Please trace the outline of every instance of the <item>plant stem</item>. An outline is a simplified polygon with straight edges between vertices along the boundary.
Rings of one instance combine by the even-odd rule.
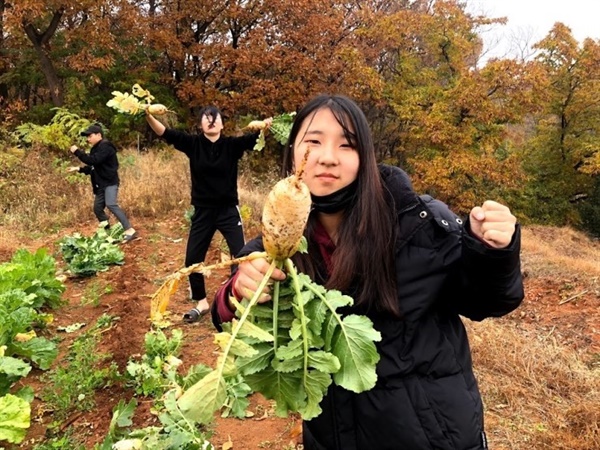
[[[292,280],[300,314],[303,343],[303,351],[304,355],[303,360],[303,368],[305,380],[304,379],[305,384],[309,383],[306,377],[308,370],[308,358],[309,348],[307,336],[308,336],[306,314],[305,316],[304,307],[299,277],[291,260],[290,259],[286,259],[285,263],[287,271],[292,278]]]
[[[271,276],[277,264],[275,260],[273,260],[269,268],[265,274],[258,287],[239,320],[235,322],[235,324],[232,329],[230,338],[226,346],[222,352],[223,357],[220,360],[218,371],[219,379],[223,376],[223,372],[226,362],[227,357],[239,331],[250,313],[252,308],[257,302],[263,290]]]
[[[278,321],[279,303],[280,281],[276,281],[274,284],[273,289],[272,304],[273,302],[273,315],[272,319],[273,323],[272,332],[274,339],[273,345],[274,349],[274,356],[277,352],[278,346]],[[285,263],[284,261],[276,261],[276,268],[281,269]]]

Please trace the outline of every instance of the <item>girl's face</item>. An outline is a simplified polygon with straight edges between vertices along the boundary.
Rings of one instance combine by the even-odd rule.
[[[219,135],[223,128],[223,122],[221,117],[222,116],[218,115],[212,124],[213,119],[212,116],[204,114],[201,119],[201,127],[204,134],[209,135]]]
[[[296,169],[301,166],[306,151],[310,146],[310,151],[306,165],[303,179],[313,195],[324,196],[335,192],[351,184],[357,177],[360,162],[358,152],[345,137],[343,129],[329,108],[322,108],[307,117],[304,121],[294,142],[294,164]]]

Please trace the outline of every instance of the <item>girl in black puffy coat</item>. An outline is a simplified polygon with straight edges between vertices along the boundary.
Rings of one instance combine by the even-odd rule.
[[[354,298],[356,304],[347,312],[367,315],[383,338],[377,345],[380,360],[377,366],[377,384],[372,390],[357,394],[332,384],[320,405],[323,413],[303,425],[304,449],[375,450],[478,450],[487,448],[481,398],[473,372],[468,338],[460,316],[475,320],[506,315],[520,304],[524,296],[520,267],[520,235],[516,219],[505,205],[489,200],[473,208],[464,223],[441,202],[415,193],[405,172],[396,167],[377,165],[370,130],[364,115],[353,101],[343,96],[322,96],[311,100],[296,116],[284,158],[284,171],[288,175],[304,155],[307,145],[311,148],[303,179],[311,191],[313,206],[305,233],[309,244],[309,253],[293,255],[297,268],[328,289],[338,289]],[[270,264],[264,258],[241,263],[237,272],[218,292],[212,307],[215,325],[233,318],[233,309],[228,300],[230,295],[252,295]],[[262,250],[262,240],[258,238],[246,245],[240,256]],[[271,278],[282,281],[286,274],[276,270]],[[270,301],[267,289],[259,301]]]

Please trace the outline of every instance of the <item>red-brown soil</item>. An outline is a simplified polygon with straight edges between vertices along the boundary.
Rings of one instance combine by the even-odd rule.
[[[65,296],[69,304],[54,312],[54,321],[48,329],[48,336],[59,334],[63,339],[60,345],[62,355],[77,335],[58,332],[56,328],[82,322],[92,326],[103,313],[119,318],[114,326],[103,334],[99,351],[111,353],[120,371],[124,372],[127,362],[133,355],[140,356],[144,351],[144,336],[151,328],[149,317],[150,298],[167,276],[183,266],[187,232],[184,222],[178,221],[149,222],[137,227],[140,238],[123,245],[126,262],[121,266],[112,266],[109,270],[91,278],[67,278]],[[254,415],[244,420],[216,417],[211,443],[220,449],[224,443],[231,442],[234,449],[283,448],[294,449],[297,438],[299,421],[295,417],[281,418],[274,416],[272,403],[255,394],[249,409]],[[181,283],[180,288],[169,304],[174,328],[180,328],[184,334],[184,342],[180,358],[185,362],[181,369],[184,373],[189,366],[200,363],[213,365],[217,348],[213,343],[214,328],[208,314],[197,324],[184,324],[180,317],[194,305],[188,299],[187,283]],[[77,437],[85,437],[86,448],[90,448],[106,436],[114,407],[122,399],[129,401],[134,393],[121,388],[108,388],[97,393],[95,410],[73,415],[63,427],[72,426]],[[25,443],[19,448],[31,448],[45,438],[52,415],[37,398],[32,405],[32,424]],[[153,399],[140,399],[133,422],[136,428],[161,424],[149,411]],[[99,306],[81,305],[86,286],[92,282],[111,286],[113,292],[101,296]],[[214,271],[207,280],[207,292],[212,295],[229,274],[229,269]],[[22,382],[39,390],[41,371],[35,370]],[[214,244],[206,259],[207,263],[218,262],[222,253]],[[8,260],[16,249],[0,249],[2,261]],[[60,236],[50,237],[45,245],[55,251],[54,239],[71,233],[63,231]],[[95,223],[91,223],[82,233],[88,235],[94,234]],[[212,243],[219,244],[218,234]]]

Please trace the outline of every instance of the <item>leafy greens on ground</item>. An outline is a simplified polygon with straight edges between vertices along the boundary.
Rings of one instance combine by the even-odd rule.
[[[123,232],[123,227],[118,223],[108,230],[104,228],[106,223],[102,222],[95,233],[90,238],[77,233],[65,237],[59,241],[59,247],[64,260],[67,263],[68,269],[73,275],[84,277],[94,276],[98,272],[107,271],[110,265],[122,265],[124,262],[124,254],[118,245],[121,239]]]

